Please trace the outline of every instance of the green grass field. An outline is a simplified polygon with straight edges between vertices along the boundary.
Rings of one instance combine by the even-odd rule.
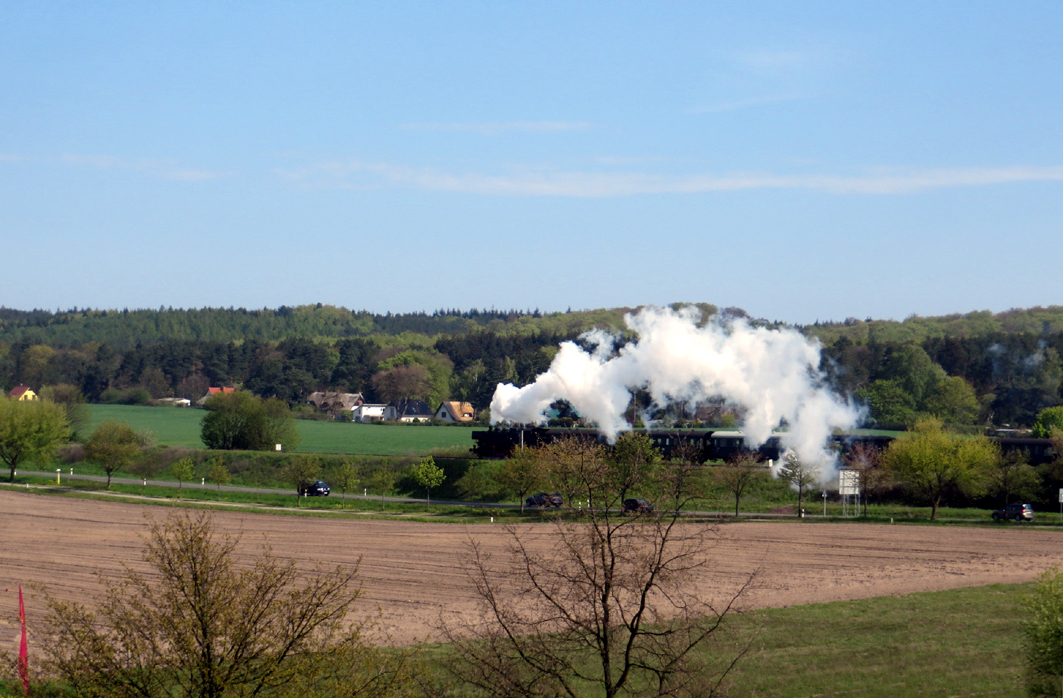
[[[750,651],[738,664],[729,694],[733,696],[821,696],[825,697],[970,696],[1017,697],[1026,695],[1022,683],[1023,662],[1020,600],[1029,585],[994,585],[963,589],[769,610],[753,613],[741,620],[757,632]]]
[[[703,647],[726,661],[748,647],[728,677],[724,694],[730,698],[894,698],[916,696],[923,698],[1024,697],[1021,600],[1030,585],[992,585],[962,589],[758,611],[732,617],[728,630]],[[447,645],[429,647],[423,673],[445,676],[444,666],[451,661]],[[459,688],[448,695],[462,695]]]
[[[336,453],[362,455],[414,455],[438,449],[469,449],[473,444],[471,437],[472,429],[455,427],[371,425],[335,422],[296,420],[302,439],[298,452],[307,453]],[[160,444],[200,449],[204,447],[200,439],[200,423],[206,412],[199,409],[113,405],[90,405],[91,419],[90,430],[106,419],[115,419],[127,422],[136,429],[146,429],[155,434]]]

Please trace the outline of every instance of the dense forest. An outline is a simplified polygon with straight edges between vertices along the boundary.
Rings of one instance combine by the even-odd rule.
[[[385,402],[402,397],[417,397],[434,404],[443,399],[468,400],[479,410],[488,405],[497,382],[528,383],[549,366],[559,344],[593,327],[621,330],[626,308],[558,313],[481,310],[381,315],[322,305],[274,309],[204,309],[23,311],[0,308],[0,388],[26,384],[38,391],[49,386],[73,386],[90,401],[139,403],[168,396],[199,398],[208,386],[237,385],[263,396],[274,396],[301,405],[312,390],[327,389],[363,393],[369,401]],[[869,424],[882,427],[907,427],[921,414],[937,414],[953,424],[1030,426],[1039,410],[1062,403],[1063,306],[890,321],[848,319],[840,323],[822,323],[796,328],[824,343],[823,368],[836,390],[868,406]],[[747,317],[741,309],[698,304],[704,316]],[[781,323],[749,318],[754,323],[778,327]]]

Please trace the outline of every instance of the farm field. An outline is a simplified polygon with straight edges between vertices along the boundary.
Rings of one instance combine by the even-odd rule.
[[[295,420],[303,439],[297,452],[308,453],[336,453],[362,455],[414,455],[438,449],[469,448],[473,445],[470,428],[454,427],[372,425],[321,421]],[[154,433],[161,444],[200,449],[204,447],[200,439],[200,423],[205,412],[198,409],[117,405],[90,405],[91,418],[90,431],[106,418],[126,421],[136,429],[147,429]]]
[[[696,582],[703,598],[720,602],[757,571],[756,579],[740,604],[747,609],[773,608],[1004,583],[1026,583],[1050,565],[1063,563],[1063,531],[1017,527],[954,527],[744,522],[719,525],[709,564]],[[220,531],[244,534],[241,550],[253,555],[265,536],[278,556],[295,558],[305,569],[316,563],[353,564],[360,558],[366,613],[381,609],[381,622],[396,643],[428,638],[441,611],[454,618],[473,613],[475,597],[458,564],[464,544],[470,537],[495,554],[503,554],[507,541],[499,525],[402,522],[349,517],[317,518],[217,511],[214,518]],[[61,599],[86,601],[96,589],[94,570],[117,575],[125,562],[140,570],[141,535],[146,529],[145,516],[165,517],[166,509],[135,504],[50,497],[4,490],[0,495],[0,522],[12,544],[0,549],[0,589],[46,582]],[[15,636],[10,619],[17,617],[17,594],[0,594],[0,635],[0,649],[10,649]],[[546,545],[553,532],[550,525],[529,524],[521,528],[532,546]],[[41,613],[39,597],[29,604],[30,622]]]

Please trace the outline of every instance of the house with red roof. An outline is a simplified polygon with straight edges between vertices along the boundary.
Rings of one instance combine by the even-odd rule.
[[[17,401],[34,401],[38,400],[38,397],[30,387],[25,385],[19,385],[14,388],[8,393],[8,397]]]
[[[227,394],[235,392],[235,387],[209,387],[206,393],[201,398],[196,401],[196,404],[200,406],[204,405],[207,400],[217,394]]]

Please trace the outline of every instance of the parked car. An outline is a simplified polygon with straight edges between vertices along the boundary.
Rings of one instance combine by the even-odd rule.
[[[559,494],[538,493],[527,498],[526,505],[530,507],[535,507],[542,508],[553,507],[557,508],[562,506],[564,502],[563,497]]]
[[[330,492],[330,487],[323,481],[318,480],[311,482],[308,481],[300,483],[297,489],[298,494],[302,496],[329,496]]]
[[[623,513],[651,513],[653,510],[653,504],[644,498],[629,498],[622,501],[622,509]]]
[[[998,509],[991,514],[994,521],[1009,520],[1014,520],[1018,522],[1027,521],[1032,521],[1034,517],[1033,507],[1027,503],[1014,503],[1006,505],[1003,509]]]

